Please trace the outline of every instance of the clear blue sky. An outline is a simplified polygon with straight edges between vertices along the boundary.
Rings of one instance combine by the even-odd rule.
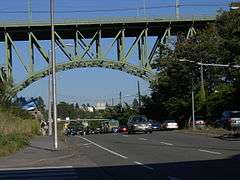
[[[148,83],[141,79],[119,71],[96,68],[88,69],[76,69],[58,73],[57,77],[58,95],[58,101],[78,102],[80,104],[86,103],[95,104],[95,102],[99,100],[103,101],[106,100],[109,104],[113,97],[116,104],[119,94],[121,90],[125,101],[131,102],[137,93],[137,82],[139,79],[141,86],[142,94],[149,94],[150,91]],[[175,16],[174,0],[123,0],[119,1],[111,0],[55,0],[56,10],[55,18],[62,18],[66,19],[71,18],[85,19],[88,18],[92,19],[95,18],[119,16],[123,17],[130,16]],[[180,15],[184,16],[203,15],[207,15],[211,16],[216,15],[216,11],[221,8],[226,9],[231,0],[180,0],[181,7],[180,8]],[[0,13],[0,21],[24,21],[28,20],[28,12],[27,14],[29,0],[11,0],[1,2]],[[32,97],[41,96],[47,101],[47,88],[48,82],[47,78],[45,78],[36,82],[21,92],[18,96]],[[36,11],[49,11],[49,0],[31,0],[32,6],[32,20],[45,20],[49,18],[49,13],[40,13]],[[27,46],[27,42],[19,42],[17,44],[23,55],[27,60],[27,55],[26,50]],[[21,71],[19,67],[18,71],[15,74],[15,80],[19,81],[24,78]],[[60,52],[56,54],[59,63],[61,58],[63,58]],[[58,13],[61,11],[80,11],[73,13]],[[16,60],[14,63],[14,67],[18,67],[20,65]],[[0,57],[4,57],[4,50],[0,51]],[[40,69],[45,65],[40,63],[37,67]],[[0,43],[0,48],[3,49],[4,43]],[[0,63],[4,64],[4,59],[0,59]],[[131,57],[132,61],[136,60],[137,57]],[[49,45],[43,43],[46,48],[49,48]],[[143,9],[144,5],[146,8],[145,12]],[[37,58],[41,57],[36,53]],[[198,5],[193,7],[192,4]],[[99,11],[101,10],[109,10],[107,11]]]

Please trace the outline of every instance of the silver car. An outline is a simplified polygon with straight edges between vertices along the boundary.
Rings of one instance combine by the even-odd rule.
[[[230,130],[231,129],[236,129],[240,128],[240,111],[224,111],[222,114],[221,118],[220,119],[217,123],[224,128],[226,128]]]
[[[128,128],[128,133],[131,134],[137,132],[152,133],[152,125],[145,116],[141,115],[134,115],[136,116],[131,116],[129,119],[127,124]]]

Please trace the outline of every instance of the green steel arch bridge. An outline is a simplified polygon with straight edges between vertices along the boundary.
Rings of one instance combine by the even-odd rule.
[[[148,81],[154,81],[156,71],[151,66],[155,54],[159,43],[165,43],[167,38],[179,33],[184,34],[186,39],[195,34],[198,29],[202,29],[206,27],[208,23],[215,21],[215,17],[203,17],[166,19],[159,17],[139,17],[135,18],[113,18],[93,20],[55,20],[55,42],[58,48],[65,56],[65,62],[57,63],[56,67],[57,71],[62,71],[76,68],[93,67],[99,67],[119,70],[144,79]],[[51,35],[51,29],[50,22],[46,21],[35,21],[31,22],[14,22],[0,23],[0,43],[4,43],[5,53],[5,62],[1,68],[0,77],[0,82],[13,82],[13,84],[8,91],[13,96],[34,82],[49,75],[49,52],[45,46],[41,45],[41,40],[50,43]],[[14,61],[18,61],[24,69],[26,79],[15,83],[13,75],[16,70],[13,65]],[[23,58],[23,54],[15,42],[24,41],[28,43],[28,59]],[[138,63],[130,63],[129,58],[132,54],[136,54]],[[45,64],[45,68],[37,71],[35,67],[37,63],[41,63]],[[35,51],[39,51],[43,59],[36,59]],[[148,42],[150,37],[155,37],[153,45],[151,47]],[[104,48],[102,41],[108,38],[110,40]],[[129,38],[133,39],[130,46],[125,45]],[[66,41],[70,39],[73,43],[71,49]],[[108,54],[114,54],[116,58],[109,58]],[[13,51],[16,55],[14,60]]]

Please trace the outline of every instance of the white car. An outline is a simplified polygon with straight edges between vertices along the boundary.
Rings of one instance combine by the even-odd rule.
[[[162,125],[162,129],[167,129],[171,130],[174,129],[178,129],[179,128],[177,122],[174,120],[167,120],[165,121],[164,121]]]

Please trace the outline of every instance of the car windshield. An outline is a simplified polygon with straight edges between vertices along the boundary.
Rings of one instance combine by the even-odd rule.
[[[195,120],[204,120],[204,117],[202,116],[197,116],[196,115]]]
[[[134,123],[146,123],[148,121],[146,117],[142,116],[138,116],[140,117],[134,117],[133,120]]]
[[[176,121],[174,120],[169,120],[165,121],[165,123],[176,123]]]
[[[240,112],[232,112],[231,115],[232,118],[240,118]]]

